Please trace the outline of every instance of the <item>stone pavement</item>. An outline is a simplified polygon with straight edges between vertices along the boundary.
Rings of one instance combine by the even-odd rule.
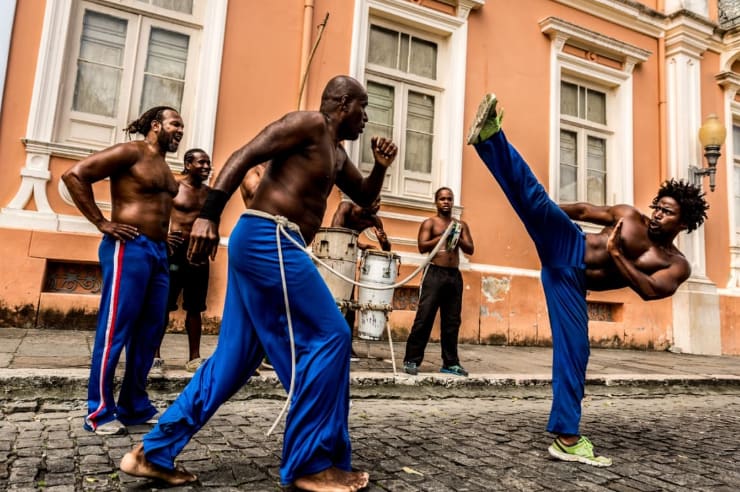
[[[354,466],[372,471],[371,491],[593,490],[597,491],[740,490],[740,357],[710,357],[657,352],[593,349],[590,361],[582,428],[602,452],[615,458],[614,467],[601,469],[548,460],[546,450],[551,438],[544,432],[550,401],[550,348],[461,345],[460,358],[472,377],[464,378],[439,374],[439,346],[431,343],[419,376],[394,374],[388,342],[354,342],[361,359],[351,364],[351,394],[353,403],[350,418]],[[0,490],[63,492],[78,490],[156,490],[162,484],[130,478],[116,469],[121,457],[149,427],[131,427],[129,435],[104,438],[82,431],[92,332],[0,328]],[[278,469],[282,442],[280,428],[271,438],[264,435],[282,406],[285,393],[272,371],[262,371],[199,432],[178,459],[201,477],[198,485],[175,490],[278,490]],[[191,377],[183,368],[187,344],[185,334],[167,334],[161,351],[166,362],[165,378],[152,378],[149,391],[158,406],[166,407]],[[201,355],[211,354],[217,337],[205,336]],[[400,371],[403,343],[394,345],[394,355]]]
[[[546,450],[552,439],[544,430],[550,403],[547,398],[517,398],[375,399],[353,399],[349,420],[353,451],[353,467],[372,472],[368,492],[540,491],[544,490],[641,492],[678,491],[734,492],[740,489],[740,393],[737,388],[708,391],[703,387],[701,394],[649,395],[619,397],[589,396],[584,402],[583,432],[594,441],[597,451],[613,458],[615,464],[607,469],[550,460]],[[121,458],[149,428],[145,426],[129,427],[130,435],[102,437],[81,430],[85,400],[21,401],[0,402],[0,490],[57,492],[90,491],[137,491],[162,489],[162,483],[131,477],[117,470]],[[282,406],[282,400],[253,399],[227,402],[179,455],[178,462],[200,478],[193,486],[172,488],[178,491],[278,491],[279,467],[282,442],[282,426],[271,436],[264,435]]]

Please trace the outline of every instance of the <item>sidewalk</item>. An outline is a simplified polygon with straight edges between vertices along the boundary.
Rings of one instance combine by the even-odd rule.
[[[460,362],[471,373],[468,378],[440,374],[440,344],[429,344],[419,376],[407,376],[402,369],[404,343],[394,343],[397,374],[394,375],[390,347],[386,341],[370,342],[355,339],[353,345],[361,360],[351,363],[351,382],[353,394],[365,390],[408,391],[414,388],[426,390],[452,388],[479,389],[489,387],[516,388],[521,392],[535,391],[551,384],[551,348],[468,345],[459,345]],[[89,331],[0,328],[0,398],[34,396],[52,397],[57,393],[85,398],[94,333]],[[592,349],[587,376],[590,392],[599,387],[604,391],[613,391],[617,387],[660,387],[708,385],[740,387],[740,356],[703,356],[649,351]],[[161,350],[165,363],[165,378],[152,378],[151,389],[169,394],[177,394],[192,376],[184,368],[187,346],[186,334],[166,334]],[[262,370],[260,376],[252,378],[249,384],[250,389],[285,395],[273,371]],[[213,353],[218,337],[205,335],[201,344],[201,356],[206,357]],[[119,374],[124,364],[119,364]]]

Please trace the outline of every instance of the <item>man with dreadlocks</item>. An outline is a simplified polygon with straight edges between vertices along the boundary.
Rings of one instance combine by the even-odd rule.
[[[496,112],[497,97],[489,93],[481,103],[467,140],[476,150],[501,187],[534,242],[542,265],[541,278],[546,299],[553,340],[553,401],[547,430],[557,437],[547,451],[555,458],[598,466],[611,466],[612,459],[595,455],[590,441],[579,433],[581,410],[589,348],[586,290],[601,291],[629,287],[645,300],[655,300],[671,296],[690,275],[690,264],[672,242],[681,231],[692,232],[704,222],[708,206],[700,189],[682,181],[670,180],[662,184],[651,204],[652,214],[648,217],[630,205],[599,206],[583,203],[556,205],[515,148],[509,144],[501,128],[502,112]],[[588,221],[603,226],[601,232],[584,234],[574,220]]]
[[[126,426],[154,422],[158,411],[149,400],[146,390],[147,377],[164,328],[167,304],[169,280],[167,245],[168,228],[173,199],[178,191],[178,185],[165,160],[165,153],[176,151],[183,134],[184,123],[175,108],[160,106],[149,109],[125,129],[126,134],[142,134],[145,139],[117,144],[83,159],[64,173],[62,177],[77,207],[103,234],[99,252],[103,281],[88,391],[88,413],[84,422],[84,429],[102,435],[126,433]],[[104,217],[94,198],[92,184],[110,177],[111,219]],[[117,404],[113,394],[113,377],[121,352],[126,346],[126,367]]]

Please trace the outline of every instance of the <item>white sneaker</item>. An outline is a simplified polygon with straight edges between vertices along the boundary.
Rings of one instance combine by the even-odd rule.
[[[91,426],[86,422],[85,423],[84,428],[89,431],[93,432],[97,435],[119,435],[127,433],[127,429],[121,422],[116,419],[112,420],[112,421],[99,425],[93,430]]]
[[[149,373],[149,377],[164,377],[164,359],[160,358],[154,358],[152,366]]]
[[[149,424],[153,425],[157,424],[159,419],[161,416],[161,412],[157,412],[144,423]]]

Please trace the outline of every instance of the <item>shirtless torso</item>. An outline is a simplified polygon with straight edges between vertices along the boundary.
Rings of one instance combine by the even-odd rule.
[[[122,143],[92,155],[73,166],[62,177],[75,203],[86,218],[102,232],[121,240],[132,239],[141,233],[156,241],[166,241],[173,198],[177,193],[178,185],[164,157],[166,152],[176,150],[182,137],[183,125],[181,118],[176,112],[168,110],[163,122],[155,122],[156,132],[151,130],[145,140]],[[110,187],[112,208],[110,221],[105,218],[94,200],[92,183],[110,177]]]
[[[210,187],[204,183],[210,174],[211,168],[210,157],[204,152],[196,151],[192,157],[192,161],[186,164],[187,174],[179,183],[178,192],[173,201],[173,206],[170,218],[170,231],[168,239],[171,249],[175,251],[181,244],[186,243],[189,239],[192,226],[205,202]]]
[[[437,215],[426,219],[420,227],[418,235],[418,248],[421,253],[428,253],[433,250],[453,219],[451,214],[454,198],[450,190],[443,188],[436,193],[435,202],[437,209]],[[454,248],[447,250],[446,246],[439,250],[430,263],[438,266],[456,269],[459,265],[459,249],[469,255],[474,253],[474,245],[468,225],[463,221],[456,221],[462,229],[460,234],[460,238]]]
[[[602,207],[584,204],[561,205],[562,209],[573,219],[591,222],[605,226],[600,232],[587,234],[584,261],[586,265],[587,289],[598,291],[630,287],[645,299],[659,299],[673,294],[680,284],[690,276],[691,271],[689,263],[673,243],[676,235],[683,229],[676,223],[680,209],[673,198],[663,197],[650,218],[631,206],[621,205]]]

